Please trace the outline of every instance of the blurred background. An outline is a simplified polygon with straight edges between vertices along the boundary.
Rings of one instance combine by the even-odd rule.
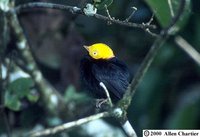
[[[42,108],[39,100],[34,103],[22,99],[22,106],[19,111],[14,111],[7,108],[5,112],[9,122],[6,127],[4,119],[0,119],[0,136],[5,137],[7,128],[14,132],[18,133],[27,132],[35,128],[43,128],[58,125],[62,123],[80,118],[94,113],[94,105],[90,105],[87,99],[86,103],[78,94],[82,94],[82,90],[80,86],[79,73],[79,61],[87,52],[84,50],[83,45],[89,45],[94,43],[101,42],[108,44],[113,49],[116,56],[127,63],[133,74],[136,72],[142,61],[156,38],[141,29],[127,27],[114,24],[109,25],[107,22],[90,17],[73,14],[69,12],[50,9],[31,9],[18,15],[19,19],[30,45],[36,61],[45,78],[63,95],[69,104],[80,102],[75,108],[79,110],[74,110],[71,115],[64,113],[64,118],[49,115],[44,108]],[[175,44],[173,35],[163,46],[144,78],[137,91],[128,110],[128,118],[139,136],[141,136],[143,129],[200,129],[200,67],[183,51]],[[109,7],[111,16],[124,20],[130,15],[132,11],[131,7],[137,7],[137,10],[130,20],[132,22],[141,23],[149,21],[152,15],[152,8],[150,4],[144,0],[115,0]],[[191,0],[190,7],[190,15],[184,20],[184,24],[176,35],[180,35],[186,40],[198,51],[200,51],[200,0]],[[66,1],[54,0],[44,2],[51,2],[80,7],[85,7],[86,3],[92,2],[85,0],[68,0]],[[84,128],[90,127],[79,127],[67,132],[67,136],[93,136],[86,134]],[[7,50],[7,56],[15,50],[14,39],[11,34]],[[158,32],[162,26],[158,18],[154,17],[152,24],[154,23],[158,28],[152,32]],[[16,6],[24,3],[31,2],[30,0],[16,0]],[[120,125],[109,118],[105,120],[115,127]],[[99,10],[98,13],[106,15],[105,10]],[[54,136],[65,136],[63,133]],[[124,133],[118,136],[125,136]]]

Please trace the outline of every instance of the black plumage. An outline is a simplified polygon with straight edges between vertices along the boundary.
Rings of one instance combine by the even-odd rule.
[[[120,100],[123,96],[123,95],[127,88],[131,80],[131,75],[126,65],[121,61],[115,57],[114,57],[110,59],[94,59],[89,56],[85,56],[81,61],[80,65],[81,81],[84,88],[92,95],[96,98],[100,99],[103,98],[107,98],[104,89],[98,83],[103,82],[107,88],[111,97],[112,101],[116,102]]]

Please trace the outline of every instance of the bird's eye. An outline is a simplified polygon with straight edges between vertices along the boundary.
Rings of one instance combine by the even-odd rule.
[[[93,55],[96,56],[97,54],[97,52],[93,52]]]

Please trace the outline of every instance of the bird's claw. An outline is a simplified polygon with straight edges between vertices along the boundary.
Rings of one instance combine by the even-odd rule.
[[[103,99],[97,99],[96,102],[96,106],[97,108],[101,108],[102,105],[108,102],[108,99],[107,99],[101,98]]]

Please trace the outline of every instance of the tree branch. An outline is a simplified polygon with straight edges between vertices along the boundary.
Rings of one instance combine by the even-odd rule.
[[[60,94],[43,78],[42,74],[38,68],[36,63],[33,57],[29,46],[25,36],[22,29],[20,25],[16,14],[14,13],[16,12],[9,12],[7,15],[8,21],[10,26],[13,30],[15,36],[17,40],[17,47],[23,58],[26,64],[22,69],[27,69],[24,71],[28,72],[34,81],[40,93],[42,101],[44,102],[45,106],[50,113],[54,114],[59,111],[58,108],[60,109],[64,109],[65,104]]]
[[[125,131],[129,137],[137,137],[137,135],[135,131],[128,120],[122,125],[122,126]]]
[[[159,50],[168,38],[169,37],[171,28],[175,25],[182,14],[185,6],[185,0],[181,0],[179,8],[177,13],[172,19],[169,25],[161,31],[160,35],[155,41],[151,48],[144,59],[132,81],[127,90],[123,98],[119,103],[118,106],[126,110],[129,106],[135,93],[137,88],[141,82],[143,78],[150,66],[152,62],[157,54]]]
[[[14,12],[15,11],[18,13],[22,12],[23,10],[28,9],[30,10],[30,8],[47,8],[63,10],[73,12],[71,13],[85,15],[81,8],[80,8],[73,6],[69,6],[65,5],[57,4],[42,2],[31,2],[29,3],[23,4],[18,6],[14,8]],[[94,16],[90,16],[90,17],[94,17],[98,19],[102,20],[116,24],[118,24],[124,26],[136,28],[140,28],[144,30],[149,33],[150,34],[148,31],[146,31],[147,27],[149,29],[156,29],[156,27],[155,25],[147,24],[140,24],[124,21],[122,21],[118,19],[113,19],[115,18],[110,19],[110,17],[107,17],[103,15],[98,14],[94,14]]]
[[[180,5],[178,10],[176,14],[172,19],[169,25],[164,29],[163,29],[162,33],[164,33],[164,35],[169,35],[171,31],[173,28],[173,27],[177,22],[180,18],[182,14],[185,7],[186,0],[180,0]]]
[[[108,112],[104,112],[100,113],[87,117],[79,119],[75,121],[70,122],[57,126],[53,128],[46,129],[42,131],[37,131],[29,134],[30,137],[36,137],[43,136],[52,135],[62,131],[70,129],[74,127],[76,127],[91,121],[105,117],[111,116],[110,115],[110,113]]]
[[[133,11],[132,12],[125,20],[126,22],[130,22],[129,21],[133,16],[137,10],[137,8],[135,7],[131,7]]]
[[[46,8],[55,9],[69,11],[76,14],[83,14],[82,10],[79,8],[75,6],[70,6],[58,4],[43,2],[30,2],[28,3],[27,3],[17,6],[13,9],[15,12],[19,14],[20,13],[25,10],[29,10],[33,8]]]
[[[175,39],[176,44],[184,51],[194,60],[197,64],[198,65],[200,66],[200,53],[193,48],[189,43],[180,36],[176,36]]]
[[[105,9],[108,17],[110,21],[111,20],[113,19],[110,14],[108,9],[107,5],[105,5]]]

